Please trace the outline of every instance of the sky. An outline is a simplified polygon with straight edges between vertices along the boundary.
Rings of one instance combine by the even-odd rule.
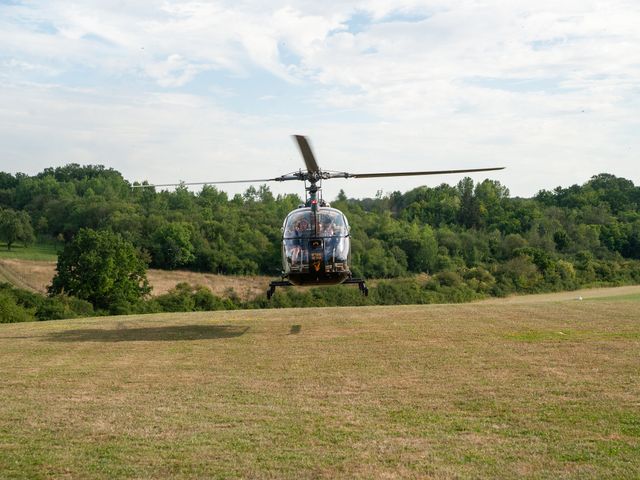
[[[505,166],[503,171],[469,175],[477,182],[489,177],[508,187],[512,196],[532,196],[540,190],[583,183],[602,171],[640,182],[640,1],[636,0],[575,0],[297,1],[169,1],[139,0],[135,2],[0,0],[0,171],[31,174],[70,163],[99,164],[119,170],[127,180],[159,183],[273,178],[305,166],[290,135],[308,135],[321,168],[354,173],[475,168]],[[456,184],[464,175],[326,181],[323,196],[331,201],[342,188],[349,197],[365,197],[423,185]],[[269,184],[275,193],[303,193],[302,183]],[[249,185],[221,186],[230,193],[243,192]]]

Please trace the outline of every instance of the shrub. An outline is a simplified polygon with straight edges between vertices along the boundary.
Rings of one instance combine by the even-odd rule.
[[[463,280],[461,276],[457,273],[453,271],[445,271],[438,273],[435,277],[439,284],[443,286],[456,287],[462,284]]]
[[[44,298],[37,308],[35,315],[38,320],[55,320],[82,317],[90,316],[94,314],[93,306],[90,302],[73,297],[62,295],[58,295],[50,298]]]
[[[160,311],[171,312],[206,311],[217,310],[231,310],[236,308],[241,303],[235,294],[232,298],[222,299],[216,296],[207,288],[203,286],[192,286],[185,282],[181,282],[174,287],[174,289],[147,302],[151,307],[143,310],[155,310],[157,307]]]
[[[17,303],[15,298],[9,293],[5,291],[0,291],[0,323],[9,323],[33,321],[34,319],[33,313],[31,309],[24,308]]]

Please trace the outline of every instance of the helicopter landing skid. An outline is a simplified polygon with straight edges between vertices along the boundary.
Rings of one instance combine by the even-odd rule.
[[[293,286],[293,284],[287,280],[283,280],[281,281],[271,281],[269,285],[269,289],[267,291],[267,298],[269,301],[276,291],[276,287],[284,287]],[[348,278],[341,284],[357,284],[361,293],[365,296],[368,296],[369,291],[366,285],[365,280],[357,278]]]

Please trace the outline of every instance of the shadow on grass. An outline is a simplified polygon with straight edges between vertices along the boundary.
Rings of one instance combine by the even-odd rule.
[[[231,338],[240,336],[247,332],[250,327],[245,327],[229,325],[185,325],[183,326],[149,327],[108,329],[80,329],[54,332],[46,336],[44,340],[60,342],[115,342],[138,341],[175,341]]]
[[[292,325],[290,329],[289,335],[292,335],[300,333],[301,329],[301,325]]]

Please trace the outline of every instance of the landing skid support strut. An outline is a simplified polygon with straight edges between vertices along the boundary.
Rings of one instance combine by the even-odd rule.
[[[275,292],[276,288],[277,287],[285,287],[292,286],[294,285],[287,280],[282,280],[284,281],[271,281],[269,285],[269,289],[267,291],[267,298],[269,301]]]
[[[361,293],[365,296],[368,296],[369,291],[365,281],[364,279],[356,278],[348,278],[342,283],[345,284],[357,284]]]

